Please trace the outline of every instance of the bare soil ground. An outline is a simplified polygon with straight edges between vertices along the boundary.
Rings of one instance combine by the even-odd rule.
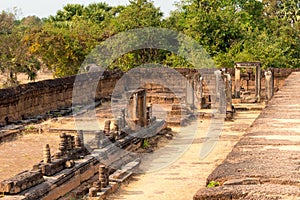
[[[206,186],[206,179],[209,175],[226,157],[233,147],[260,113],[260,111],[248,111],[246,112],[238,112],[235,118],[236,118],[234,122],[226,122],[221,136],[212,152],[204,159],[200,159],[199,155],[208,129],[210,125],[210,120],[208,119],[204,120],[199,124],[196,137],[187,151],[176,161],[165,168],[154,172],[136,175],[133,178],[128,184],[122,186],[119,191],[108,198],[112,200],[130,200],[141,199],[164,200],[175,199],[181,200],[192,199],[194,194],[196,193],[199,188]]]
[[[26,134],[17,138],[17,140],[0,144],[0,164],[1,162],[0,171],[0,181],[7,179],[21,172],[26,170],[30,170],[33,166],[35,164],[42,160],[43,156],[42,152],[44,144],[49,144],[51,149],[51,154],[58,150],[59,134],[54,134],[44,133],[42,134]]]
[[[200,187],[205,187],[207,176],[222,162],[233,147],[253,121],[259,115],[260,111],[248,111],[246,112],[238,112],[235,117],[237,119],[233,122],[226,122],[222,133],[216,146],[207,158],[202,160],[198,157],[210,123],[210,119],[202,119],[198,125],[196,136],[193,142],[186,152],[177,160],[172,164],[158,171],[143,174],[135,175],[133,179],[129,184],[122,186],[120,190],[108,199],[128,199],[132,200],[137,199],[192,199],[193,196]],[[21,136],[16,140],[0,144],[0,181],[11,177],[25,170],[31,169],[33,165],[42,160],[42,149],[45,144],[49,144],[51,149],[52,154],[58,150],[59,138],[59,133],[51,132],[46,131],[52,128],[66,129],[76,129],[75,124],[72,117],[61,118],[48,120],[40,124],[34,125],[42,127],[44,131],[42,134],[32,133],[25,134]],[[111,118],[110,103],[106,103],[97,109],[96,115],[99,119],[99,125],[103,128],[105,120]],[[158,143],[158,147],[168,146],[169,141],[165,138]],[[96,129],[91,125],[87,125],[87,129]],[[176,141],[178,135],[175,132],[173,140]],[[172,130],[176,132],[176,127]]]
[[[76,129],[73,117],[61,117],[59,118],[50,119],[40,124],[29,125],[24,129],[28,129],[23,133],[25,134],[19,136],[16,140],[11,141],[0,144],[0,181],[7,179],[25,170],[32,169],[33,165],[39,163],[43,158],[43,148],[46,144],[50,144],[51,153],[52,155],[58,151],[59,141],[59,136],[60,132],[49,132],[49,129],[53,129],[57,128],[62,129]],[[99,119],[100,126],[103,128],[105,120],[111,117],[110,108],[110,103],[107,102],[97,109],[96,114]],[[43,130],[43,134],[33,133],[32,129],[39,128],[40,126]],[[87,129],[94,129],[99,127],[94,127],[88,126]]]

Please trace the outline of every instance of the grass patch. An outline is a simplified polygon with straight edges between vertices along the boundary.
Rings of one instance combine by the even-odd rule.
[[[149,140],[148,139],[144,139],[142,144],[142,148],[145,149],[149,148],[150,147]]]
[[[26,125],[25,130],[30,131],[30,130],[34,130],[36,128],[34,126],[30,125],[31,126],[27,126]]]
[[[207,188],[213,188],[219,186],[220,186],[220,182],[216,181],[210,181],[208,185],[207,184]]]

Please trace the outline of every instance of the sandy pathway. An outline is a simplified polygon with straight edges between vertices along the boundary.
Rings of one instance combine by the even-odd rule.
[[[59,132],[48,132],[49,127],[50,128],[71,129],[75,129],[74,119],[71,115],[70,117],[61,117],[57,119],[50,119],[46,121],[39,124],[28,125],[27,127],[42,127],[44,131],[42,134],[32,133],[25,133],[21,135],[15,140],[3,143],[0,144],[0,181],[10,178],[17,174],[26,170],[32,169],[33,165],[38,164],[43,158],[43,147],[47,144],[51,145],[50,146],[52,156],[58,151],[59,141]],[[97,108],[97,115],[99,118],[99,124],[103,128],[105,119],[111,117],[109,108],[110,104],[106,103],[99,108]],[[93,130],[98,127],[89,126],[87,122],[87,129]]]
[[[54,154],[58,149],[59,138],[59,134],[50,134],[46,133],[44,134],[28,134],[21,136],[16,140],[0,144],[0,181],[10,178],[15,175],[23,171],[32,169],[33,165],[38,164],[43,158],[43,147],[45,144],[49,144],[51,149],[51,153]]]
[[[137,175],[134,176],[133,181],[126,185],[122,186],[118,192],[110,197],[109,199],[127,200],[143,199],[160,200],[158,199],[167,200],[171,199],[174,200],[178,199],[182,200],[191,199],[198,189],[205,186],[207,176],[214,170],[216,166],[222,162],[245,131],[259,114],[258,110],[250,112],[242,112],[237,114],[235,122],[226,122],[221,136],[217,144],[211,153],[206,158],[201,160],[199,157],[199,153],[202,147],[203,138],[206,136],[206,132],[209,125],[210,120],[203,120],[203,122],[198,124],[198,130],[194,141],[187,151],[175,162],[167,167],[158,171],[154,172]]]

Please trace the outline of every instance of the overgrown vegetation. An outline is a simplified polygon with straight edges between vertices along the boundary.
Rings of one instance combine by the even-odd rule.
[[[149,140],[148,139],[144,139],[142,144],[142,148],[145,149],[149,148],[150,146]]]
[[[135,28],[148,27],[162,27],[178,31],[191,37],[204,47],[219,67],[232,67],[235,61],[259,61],[263,63],[263,67],[295,68],[300,66],[300,27],[299,23],[300,17],[300,3],[296,0],[263,0],[262,2],[254,0],[228,0],[224,1],[214,0],[181,0],[178,4],[176,10],[171,13],[169,17],[165,18],[159,8],[155,7],[152,1],[145,0],[131,0],[129,5],[113,7],[103,3],[94,3],[87,6],[76,4],[69,4],[58,11],[56,15],[43,19],[33,16],[29,16],[19,20],[14,12],[7,12],[3,11],[0,15],[0,70],[7,75],[6,86],[12,86],[18,84],[16,73],[25,72],[30,80],[35,80],[37,71],[41,68],[47,68],[53,71],[55,77],[61,77],[76,74],[86,56],[95,46],[108,38],[121,32]],[[189,63],[176,55],[166,51],[151,49],[140,49],[123,55],[113,62],[110,68],[119,68],[125,71],[145,63],[161,63],[173,67],[190,67]]]
[[[220,186],[220,182],[216,181],[210,181],[208,185],[207,184],[207,188],[213,188],[219,186]]]

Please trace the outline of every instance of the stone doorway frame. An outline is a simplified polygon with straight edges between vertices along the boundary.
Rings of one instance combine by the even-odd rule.
[[[234,94],[235,98],[240,98],[240,94],[241,84],[240,80],[241,78],[241,70],[242,68],[247,69],[256,69],[255,78],[255,95],[257,102],[260,102],[261,98],[261,76],[262,78],[261,71],[261,66],[262,66],[261,62],[235,62],[235,77]]]
[[[127,107],[127,119],[135,124],[135,126],[143,127],[147,125],[147,117],[146,94],[146,90],[144,89],[138,89],[136,90],[128,91],[127,95],[130,97],[129,100]],[[132,128],[135,130],[133,127]]]

